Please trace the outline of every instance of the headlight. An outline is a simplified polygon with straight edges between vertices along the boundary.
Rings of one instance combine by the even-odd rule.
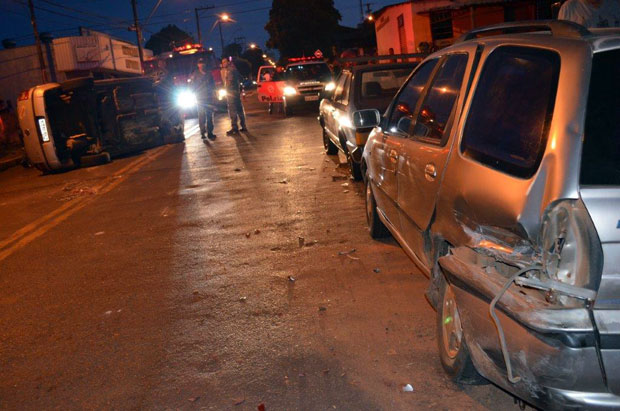
[[[177,105],[182,108],[187,109],[194,107],[197,105],[197,100],[196,96],[194,92],[188,90],[184,90],[179,93],[177,97]]]
[[[295,88],[290,86],[286,86],[283,90],[283,94],[286,96],[293,96],[297,94],[297,92]]]
[[[330,82],[324,87],[325,91],[332,91],[334,90],[336,86],[334,82]]]
[[[48,132],[46,123],[45,118],[39,118],[38,120],[38,124],[41,135],[43,142],[49,142],[50,140]]]
[[[218,92],[218,98],[219,100],[223,100],[227,95],[227,91],[224,89],[219,89]]]

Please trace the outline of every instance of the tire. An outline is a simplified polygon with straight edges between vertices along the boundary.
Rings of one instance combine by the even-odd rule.
[[[325,128],[322,129],[323,133],[323,142],[325,151],[327,155],[333,155],[337,154],[338,150],[337,146],[332,142],[327,133],[325,129]]]
[[[103,152],[91,155],[87,155],[80,157],[80,167],[88,167],[106,164],[110,162],[111,160],[110,154],[107,152]]]
[[[369,231],[371,238],[376,239],[385,238],[390,234],[387,228],[380,219],[378,215],[376,203],[374,196],[372,192],[371,183],[369,177],[366,180],[366,214]]]
[[[447,282],[441,273],[439,273],[439,300],[437,310],[437,341],[440,360],[443,368],[453,382],[458,383],[472,385],[478,385],[488,383],[476,370],[471,358],[465,339],[458,309],[452,288]]]
[[[352,155],[347,155],[347,158],[349,166],[350,171],[352,176],[355,181],[359,181],[362,180],[363,176],[361,169],[361,164],[355,162],[351,156]]]

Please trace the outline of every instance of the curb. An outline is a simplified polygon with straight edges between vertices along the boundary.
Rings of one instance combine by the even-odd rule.
[[[7,159],[0,159],[0,171],[3,171],[7,169],[18,165],[22,162],[23,157],[21,154],[18,156],[13,156]]]

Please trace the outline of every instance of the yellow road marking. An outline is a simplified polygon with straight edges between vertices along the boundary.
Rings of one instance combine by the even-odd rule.
[[[100,195],[107,193],[116,187],[128,177],[169,150],[173,146],[169,145],[167,146],[159,147],[123,167],[108,177],[102,183],[92,188],[97,195],[73,199],[57,209],[19,229],[6,239],[0,242],[0,262],[19,249],[23,247],[42,235],[96,199]]]

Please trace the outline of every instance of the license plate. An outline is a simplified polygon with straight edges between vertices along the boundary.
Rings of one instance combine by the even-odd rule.
[[[315,96],[305,96],[305,101],[318,101],[319,97],[318,95],[313,95]]]

